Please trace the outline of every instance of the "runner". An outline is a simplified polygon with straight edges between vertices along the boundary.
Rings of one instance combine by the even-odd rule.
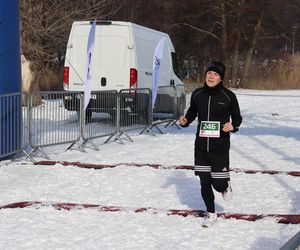
[[[230,182],[229,165],[230,132],[237,132],[242,121],[238,102],[234,93],[223,86],[223,81],[225,74],[225,67],[223,63],[218,61],[213,61],[207,67],[205,74],[205,81],[204,86],[193,91],[191,98],[190,106],[185,116],[179,117],[179,123],[182,127],[186,127],[198,117],[198,123],[194,149],[195,165],[195,174],[200,177],[201,193],[202,197],[206,206],[207,214],[202,226],[207,227],[215,223],[217,219],[217,213],[215,212],[214,193],[212,188],[221,193],[225,201],[230,201],[232,197],[232,190]]]

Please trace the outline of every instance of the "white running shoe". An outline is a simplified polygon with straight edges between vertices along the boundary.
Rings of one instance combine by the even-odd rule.
[[[209,211],[204,219],[203,224],[202,222],[202,227],[206,227],[205,228],[209,227],[214,224],[217,220],[217,213],[211,213]]]
[[[227,189],[223,192],[222,191],[222,196],[224,200],[224,201],[229,202],[232,198],[233,194],[231,186],[230,181],[228,181],[228,185]]]

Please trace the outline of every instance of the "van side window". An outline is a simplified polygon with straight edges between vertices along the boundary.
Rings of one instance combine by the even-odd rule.
[[[174,72],[178,78],[180,78],[179,65],[178,66],[177,54],[175,52],[171,52],[172,62]]]

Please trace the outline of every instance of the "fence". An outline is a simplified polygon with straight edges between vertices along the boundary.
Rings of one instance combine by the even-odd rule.
[[[159,87],[157,96],[156,101],[154,105],[154,109],[152,111],[152,118],[151,122],[150,127],[146,128],[149,129],[156,128],[161,134],[162,132],[157,125],[162,123],[166,123],[165,127],[172,125],[179,127],[176,123],[180,115],[182,115],[184,111],[186,104],[186,96],[180,93],[184,93],[184,85],[178,86],[167,86]]]
[[[81,137],[80,108],[80,105],[78,112],[75,110],[67,110],[64,103],[67,97],[72,97],[71,102],[79,97],[79,104],[80,102],[80,92],[69,93],[56,91],[58,92],[37,92],[30,95],[29,100],[29,144],[34,150],[30,153],[31,155],[38,150],[47,158],[49,158],[43,149],[46,146],[69,143],[69,144],[78,142]],[[42,104],[35,106],[33,101],[37,99],[42,99]],[[72,103],[76,107],[76,102]]]
[[[0,128],[0,135],[1,139],[0,146],[0,154],[1,158],[9,156],[18,152],[21,147],[22,141],[22,122],[21,115],[22,111],[21,104],[21,93],[14,93],[10,94],[0,95],[0,115],[1,119]]]
[[[100,137],[109,136],[117,132],[116,121],[118,105],[118,91],[98,91],[96,92],[92,92],[91,99],[92,105],[90,102],[86,112],[83,112],[83,107],[81,107],[81,113],[80,117],[82,118],[81,125],[82,123],[82,131],[83,147],[88,141],[96,150],[100,149],[94,144],[92,140]],[[83,95],[82,95],[81,103],[83,104]]]
[[[0,159],[6,156],[18,153],[23,151],[34,162],[34,155],[41,152],[44,157],[50,159],[44,149],[45,147],[62,144],[69,144],[68,149],[76,145],[84,152],[87,143],[91,144],[95,150],[100,150],[93,140],[97,138],[108,136],[106,143],[112,140],[118,140],[123,143],[122,135],[125,139],[133,141],[126,132],[133,130],[150,131],[157,122],[156,118],[159,114],[160,123],[174,121],[178,119],[178,102],[177,89],[173,86],[167,87],[163,87],[159,88],[157,101],[153,110],[152,108],[150,89],[125,89],[118,91],[98,91],[92,92],[90,102],[86,110],[83,111],[84,96],[82,92],[67,92],[63,91],[37,92],[27,95],[21,93],[0,96],[0,112],[1,118],[9,122],[5,125],[0,127],[1,134]],[[4,149],[3,145],[7,147],[7,153]],[[23,99],[23,108],[21,105],[21,99]]]
[[[280,250],[300,250],[300,230],[299,232],[295,234],[292,238],[281,247]]]

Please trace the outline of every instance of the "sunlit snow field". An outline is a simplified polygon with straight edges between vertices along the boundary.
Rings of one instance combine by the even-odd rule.
[[[155,169],[145,166],[151,163],[167,165],[193,165],[193,147],[197,122],[195,121],[190,127],[182,129],[160,126],[164,133],[153,136],[146,134],[139,135],[139,131],[128,133],[134,142],[127,141],[123,144],[116,142],[103,144],[106,138],[94,140],[100,151],[96,151],[91,147],[86,147],[87,154],[75,148],[65,151],[67,145],[53,146],[45,149],[53,161],[76,161],[95,164],[142,163],[145,167],[125,166],[103,170],[85,169],[63,165],[46,166],[34,165],[24,157],[14,162],[8,161],[0,161],[0,206],[15,202],[30,201],[78,203],[119,206],[129,209],[119,212],[102,212],[89,209],[65,211],[52,208],[53,207],[0,209],[0,249],[221,249],[278,249],[300,230],[300,224],[278,224],[275,219],[268,218],[252,222],[241,220],[219,218],[214,226],[206,229],[201,227],[203,217],[168,216],[164,211],[171,209],[205,209],[200,193],[199,181],[192,170]],[[243,119],[240,131],[231,137],[231,168],[263,170],[300,171],[300,158],[299,154],[300,142],[300,90],[274,91],[234,90],[239,101]],[[226,204],[216,192],[216,207],[218,212],[269,214],[300,214],[300,178],[288,175],[250,174],[230,172],[234,194],[232,201]],[[157,214],[149,212],[135,213],[130,208],[151,207],[161,210]]]

